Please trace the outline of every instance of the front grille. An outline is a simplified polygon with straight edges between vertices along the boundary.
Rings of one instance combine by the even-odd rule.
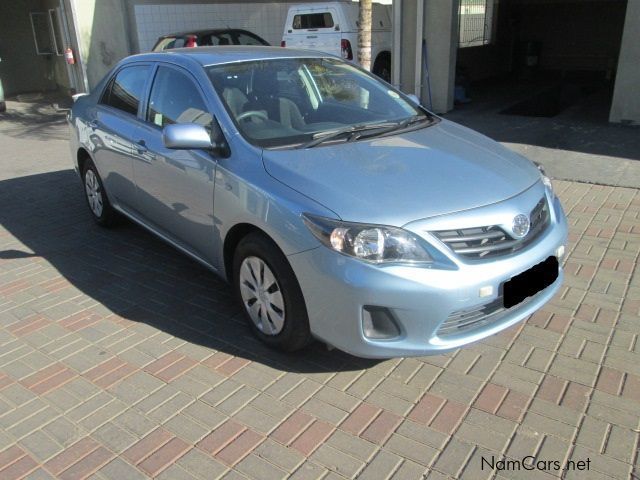
[[[463,333],[471,329],[478,328],[491,322],[501,313],[507,310],[503,307],[503,299],[500,297],[493,302],[470,309],[454,312],[446,319],[437,331],[438,337],[444,337]]]
[[[543,232],[549,221],[549,212],[546,198],[543,197],[530,213],[530,220],[531,224],[529,233],[522,239],[514,239],[500,227],[496,225],[450,230],[436,231],[432,232],[437,238],[443,242],[457,254],[469,258],[477,259],[508,254],[523,248],[534,240]]]

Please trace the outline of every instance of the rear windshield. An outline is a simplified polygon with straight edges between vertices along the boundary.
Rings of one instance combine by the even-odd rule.
[[[307,29],[330,28],[334,26],[334,22],[330,12],[326,12],[324,13],[300,14],[294,16],[293,23],[293,29]]]
[[[156,45],[153,49],[155,51],[160,51],[168,49],[179,48],[184,47],[185,42],[184,38],[168,37],[160,39]]]

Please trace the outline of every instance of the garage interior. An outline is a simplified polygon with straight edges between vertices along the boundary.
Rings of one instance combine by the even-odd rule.
[[[583,119],[607,122],[609,113],[625,18],[627,0],[498,0],[493,3],[482,0],[461,0],[459,20],[460,44],[458,49],[455,78],[456,90],[456,109],[464,109],[467,101],[474,103],[473,109],[497,110],[501,115],[551,118],[568,113],[578,114]]]

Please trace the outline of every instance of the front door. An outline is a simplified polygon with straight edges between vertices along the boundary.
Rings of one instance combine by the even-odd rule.
[[[207,107],[201,90],[189,72],[177,67],[163,65],[158,67],[153,80],[148,105],[144,114],[145,123],[137,130],[134,145],[134,172],[137,188],[137,208],[145,221],[176,243],[209,262],[213,262],[213,197],[216,162],[209,152],[202,150],[174,150],[165,147],[162,138],[162,129],[167,125],[175,123],[196,123],[210,127],[213,118]]]

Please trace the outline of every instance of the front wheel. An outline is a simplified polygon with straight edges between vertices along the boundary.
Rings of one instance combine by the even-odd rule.
[[[257,337],[270,346],[287,351],[295,351],[307,345],[311,340],[307,311],[301,289],[293,271],[286,258],[274,243],[264,235],[259,233],[252,233],[243,239],[237,247],[234,257],[233,279],[236,296],[242,304],[244,313],[252,330]]]

